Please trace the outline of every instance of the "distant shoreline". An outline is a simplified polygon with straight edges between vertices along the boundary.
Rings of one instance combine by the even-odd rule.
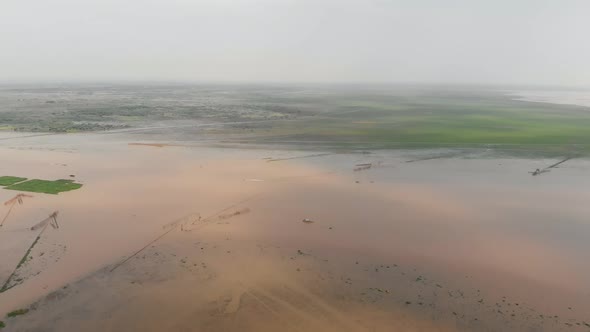
[[[520,91],[509,93],[506,95],[513,97],[513,100],[531,102],[538,102],[561,105],[572,105],[590,107],[590,92],[584,91]]]

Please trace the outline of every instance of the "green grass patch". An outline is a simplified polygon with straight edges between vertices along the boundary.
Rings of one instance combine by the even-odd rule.
[[[33,192],[51,194],[57,194],[61,192],[69,191],[78,189],[82,187],[82,184],[76,183],[72,180],[61,179],[53,181],[45,180],[34,179],[30,180],[5,187],[5,189],[21,191]]]
[[[0,329],[4,328],[6,326],[4,322],[2,321],[0,321]]]
[[[317,117],[302,118],[298,121],[278,122],[260,132],[265,135],[253,135],[252,140],[257,143],[290,144],[312,144],[328,148],[351,147],[367,149],[390,148],[485,148],[538,151],[553,155],[590,155],[590,108],[570,105],[558,105],[515,101],[500,95],[448,95],[439,97],[427,93],[414,96],[402,94],[396,98],[385,96],[339,95],[333,97],[340,103],[334,107],[328,107]]]
[[[7,186],[11,185],[27,180],[27,178],[18,177],[10,176],[0,176],[0,186]]]
[[[9,312],[6,316],[9,318],[12,318],[21,315],[23,315],[29,312],[29,309],[20,309]]]

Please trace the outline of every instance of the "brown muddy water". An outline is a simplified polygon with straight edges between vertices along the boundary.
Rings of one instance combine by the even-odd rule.
[[[74,177],[85,185],[79,190],[53,195],[35,194],[14,207],[0,231],[0,279],[6,280],[37,235],[28,229],[57,209],[60,229],[48,229],[30,254],[31,258],[17,272],[16,285],[0,295],[0,315],[19,308],[32,309],[21,317],[3,319],[9,331],[590,331],[590,203],[590,161],[576,158],[534,178],[527,172],[553,164],[556,160],[503,158],[491,155],[445,154],[445,158],[435,158],[437,151],[385,151],[346,154],[252,149],[217,149],[201,146],[178,146],[160,142],[137,142],[124,135],[54,135],[15,139],[5,134],[0,142],[0,175],[53,179]],[[19,193],[0,188],[0,201],[5,202]],[[0,213],[3,218],[9,207],[1,205]]]

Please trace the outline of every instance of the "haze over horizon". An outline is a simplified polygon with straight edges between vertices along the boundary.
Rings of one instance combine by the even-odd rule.
[[[590,87],[590,46],[586,35],[590,28],[590,2],[582,0],[550,1],[525,0],[476,2],[465,0],[438,1],[430,0],[407,1],[297,0],[222,0],[78,1],[74,0],[30,1],[4,0],[0,6],[0,81],[183,81],[348,83],[355,82],[392,83],[519,84],[581,86]]]

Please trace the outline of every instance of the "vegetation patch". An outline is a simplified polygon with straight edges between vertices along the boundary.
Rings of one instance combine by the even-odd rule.
[[[0,130],[11,130],[23,132],[77,132],[149,127],[156,123],[164,123],[184,140],[207,138],[213,142],[220,141],[224,144],[267,144],[311,148],[322,150],[347,150],[461,148],[493,150],[515,156],[590,156],[590,107],[524,101],[499,89],[452,87],[439,88],[426,86],[305,86],[221,85],[200,86],[182,85],[160,86],[95,86],[73,85],[66,87],[40,89],[35,87],[0,90],[3,109],[0,113]],[[197,131],[192,125],[210,124]]]
[[[0,321],[0,329],[4,328],[5,327],[5,323],[2,321]]]
[[[11,185],[27,180],[27,178],[10,176],[0,176],[0,186],[7,186]]]
[[[9,318],[12,318],[21,315],[23,315],[29,312],[29,309],[20,309],[9,312],[6,316]]]
[[[34,179],[30,180],[5,187],[5,189],[21,191],[33,192],[51,194],[57,194],[61,192],[69,191],[78,189],[82,187],[82,184],[76,183],[72,180],[61,179],[53,181],[45,180]]]

